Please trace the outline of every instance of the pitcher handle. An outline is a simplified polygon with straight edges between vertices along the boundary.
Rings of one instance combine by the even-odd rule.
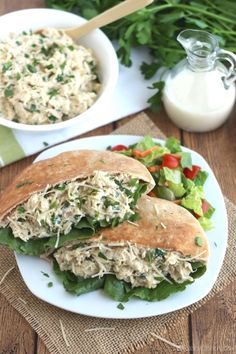
[[[217,54],[216,59],[220,61],[227,61],[230,65],[227,72],[226,76],[223,76],[222,79],[225,89],[226,88],[227,90],[236,79],[236,55],[233,53],[229,51],[223,49],[219,49],[217,52]]]

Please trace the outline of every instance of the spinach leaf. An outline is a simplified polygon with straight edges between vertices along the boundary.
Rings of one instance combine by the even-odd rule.
[[[10,228],[0,228],[0,244],[8,246],[12,250],[20,254],[36,256],[46,253],[51,250],[53,250],[57,241],[57,236],[53,236],[45,238],[35,239],[31,239],[26,242],[19,238],[15,238]],[[85,228],[79,229],[73,229],[66,235],[61,235],[59,239],[58,248],[69,242],[74,240],[90,238],[94,233],[93,229]]]
[[[76,277],[74,274],[69,271],[61,271],[56,261],[54,259],[53,265],[53,269],[55,273],[59,278],[63,284],[64,287],[68,292],[78,296],[82,294],[97,290],[98,289],[103,287],[104,283],[104,278],[97,278],[99,277],[85,279],[80,277]]]

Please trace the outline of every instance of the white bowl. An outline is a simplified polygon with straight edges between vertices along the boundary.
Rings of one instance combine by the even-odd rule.
[[[93,105],[86,111],[71,119],[58,123],[53,124],[33,125],[18,123],[8,120],[0,116],[0,125],[2,125],[18,130],[34,132],[49,132],[65,128],[72,125],[80,123],[82,125],[85,120],[88,120],[95,115],[101,112],[110,100],[115,88],[118,78],[119,67],[117,57],[114,49],[111,43],[104,33],[98,29],[85,36],[78,40],[78,43],[92,49],[92,50],[99,62],[99,77],[101,81],[101,90],[97,99]],[[48,9],[28,9],[9,13],[0,17],[0,27],[1,29],[0,38],[6,38],[10,32],[20,33],[24,30],[35,30],[48,27],[55,28],[63,28],[77,26],[87,21],[83,18],[71,13],[58,10]]]

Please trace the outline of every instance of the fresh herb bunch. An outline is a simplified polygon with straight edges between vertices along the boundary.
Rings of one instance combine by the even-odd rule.
[[[145,79],[150,79],[157,71],[161,67],[171,68],[186,55],[179,45],[176,38],[180,31],[187,28],[191,28],[205,30],[219,37],[220,43],[226,50],[236,52],[236,4],[235,0],[191,0],[154,0],[153,4],[113,23],[103,28],[105,32],[111,40],[118,40],[119,46],[117,53],[121,63],[127,66],[132,66],[131,55],[131,49],[141,45],[145,45],[150,49],[153,60],[151,63],[143,63],[141,66],[141,71]],[[77,13],[88,19],[123,1],[115,0],[45,0],[46,6]],[[159,110],[161,101],[161,92],[164,86],[164,82],[160,81],[153,84],[152,89],[159,90],[148,100],[153,110]]]

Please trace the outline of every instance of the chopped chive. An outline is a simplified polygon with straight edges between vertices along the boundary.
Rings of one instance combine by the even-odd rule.
[[[16,79],[17,81],[20,80],[21,76],[19,72],[16,74]]]
[[[43,143],[44,146],[49,146],[49,145],[45,140]]]
[[[49,277],[48,273],[46,273],[42,271],[41,272],[44,276],[49,278]]]
[[[118,309],[123,310],[125,309],[125,306],[121,303],[120,302],[117,306]]]
[[[2,66],[2,72],[4,73],[8,70],[12,68],[12,62],[6,62],[8,63],[4,63]]]
[[[52,209],[57,207],[57,203],[55,200],[54,202],[50,204],[50,209]]]
[[[27,32],[25,31],[22,32],[23,35],[27,35]]]
[[[58,83],[59,82],[63,82],[64,78],[63,75],[57,75],[56,79]]]
[[[32,44],[32,48],[35,48],[36,46],[36,44]]]
[[[33,66],[35,66],[39,64],[40,62],[38,59],[34,58],[33,61]]]
[[[53,64],[50,64],[45,67],[49,70],[54,68]]]
[[[14,86],[11,84],[5,88],[4,93],[5,97],[13,97],[14,93]]]
[[[28,185],[33,183],[33,181],[27,180],[29,181],[24,181],[20,183],[16,184],[16,188],[19,188],[25,185]]]
[[[59,89],[57,89],[53,88],[49,90],[47,94],[50,96],[50,99],[55,96],[59,93]]]
[[[29,54],[26,53],[24,54],[25,58],[29,58]]]
[[[65,70],[64,69],[66,65],[66,61],[64,61],[60,66],[61,70]]]
[[[26,210],[25,209],[23,206],[19,206],[17,209],[18,212],[22,214],[23,212],[24,214]]]
[[[16,43],[19,47],[22,43],[21,42],[17,40]]]
[[[55,189],[62,191],[64,191],[66,187],[66,184],[64,183],[56,186],[55,185]]]
[[[49,282],[47,285],[48,289],[49,288],[53,287],[53,282]]]
[[[107,257],[101,252],[99,252],[98,255],[98,257],[102,258],[106,260],[107,260]]]
[[[26,66],[28,70],[32,73],[36,73],[37,71],[37,70],[34,65],[28,64]]]
[[[50,121],[55,122],[57,119],[58,118],[53,115],[49,115],[48,118]]]
[[[203,245],[203,241],[201,237],[197,236],[196,238],[195,236],[195,244],[200,247]]]
[[[72,51],[75,49],[73,45],[69,45],[68,48]]]
[[[32,113],[40,113],[40,109],[39,111],[37,107],[35,104],[31,104],[29,108],[25,107],[25,110]]]

